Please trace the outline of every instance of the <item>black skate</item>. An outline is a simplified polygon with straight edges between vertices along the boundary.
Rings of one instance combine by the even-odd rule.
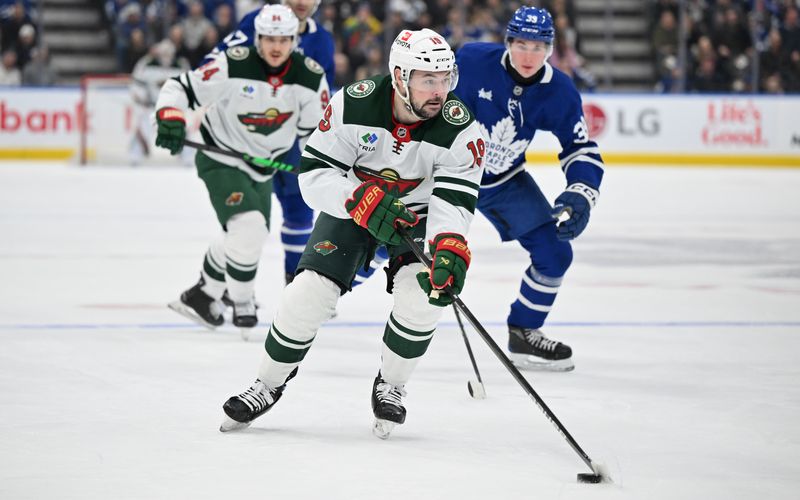
[[[271,409],[281,397],[287,382],[297,374],[297,367],[288,376],[285,383],[275,388],[270,388],[258,379],[244,392],[227,400],[223,405],[223,409],[227,417],[220,426],[220,432],[227,432],[247,428],[257,418]]]
[[[233,308],[233,324],[240,328],[240,333],[243,340],[248,341],[250,333],[256,326],[258,322],[255,303],[251,300],[243,303],[234,303]]]
[[[227,307],[233,308],[234,302],[231,298],[226,288],[221,299],[222,303]],[[254,297],[252,299],[257,311],[261,307],[260,303]]]
[[[402,403],[402,398],[406,393],[403,387],[392,385],[383,380],[380,372],[374,381],[371,398],[373,413],[376,419],[373,426],[373,434],[380,439],[387,439],[395,425],[404,423],[406,416],[406,410]]]
[[[206,283],[201,275],[199,282],[195,285],[182,293],[179,300],[169,303],[168,307],[189,319],[210,329],[214,329],[224,323],[223,308],[220,302],[207,295],[201,288]]]
[[[572,352],[570,347],[558,341],[548,339],[539,329],[534,329],[509,326],[509,357],[516,366],[521,369],[548,371],[570,371],[575,368],[571,358]]]

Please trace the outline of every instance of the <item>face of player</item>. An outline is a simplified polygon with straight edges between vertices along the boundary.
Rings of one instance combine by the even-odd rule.
[[[285,63],[291,54],[293,47],[293,39],[289,36],[265,36],[263,35],[259,37],[259,46],[261,55],[268,64],[273,67],[278,67]]]
[[[297,18],[301,21],[305,20],[312,15],[316,0],[284,0],[283,4],[284,2],[294,13]]]
[[[409,88],[409,101],[414,112],[425,120],[433,117],[440,112],[448,93],[452,87],[452,73],[448,71],[430,72],[412,71],[408,84]]]
[[[513,39],[509,46],[509,52],[514,69],[524,78],[528,78],[534,75],[542,68],[547,57],[548,46],[545,42],[520,39]]]

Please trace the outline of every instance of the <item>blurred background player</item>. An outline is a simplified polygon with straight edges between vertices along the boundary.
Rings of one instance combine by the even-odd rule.
[[[180,74],[190,69],[189,62],[184,58],[176,56],[176,50],[174,44],[170,41],[165,39],[152,47],[147,54],[137,62],[132,72],[131,93],[134,104],[133,111],[134,134],[131,140],[129,151],[129,160],[132,165],[139,165],[145,157],[149,156],[151,147],[154,143],[154,125],[153,120],[156,102],[161,88],[167,80]],[[191,151],[187,150],[181,153],[184,163],[188,164],[191,160]]]
[[[463,288],[470,257],[465,237],[473,217],[479,189],[483,143],[479,128],[464,105],[451,92],[457,78],[453,53],[444,38],[431,30],[403,30],[393,42],[389,58],[389,74],[355,82],[334,96],[303,152],[300,182],[304,197],[320,212],[293,281],[285,289],[265,343],[266,352],[254,384],[242,394],[230,398],[223,406],[226,416],[220,431],[241,429],[274,406],[305,356],[322,324],[331,316],[342,293],[349,291],[355,272],[369,260],[377,244],[388,245],[391,256],[387,289],[393,294],[393,307],[384,330],[380,370],[373,383],[371,399],[375,421],[372,432],[385,440],[395,425],[405,422],[404,387],[430,344],[444,307],[453,300],[440,290],[449,284],[457,294]],[[428,274],[396,231],[397,224],[408,226],[408,232],[419,241],[428,241],[434,264]]]
[[[298,263],[309,237],[313,224],[313,210],[306,204],[301,196],[296,175],[288,172],[277,172],[273,178],[273,189],[281,205],[283,216],[283,224],[281,230],[281,239],[285,254],[284,265],[285,279],[287,283],[292,280]],[[331,34],[315,21],[312,17],[320,4],[320,0],[284,0],[282,3],[291,9],[299,21],[299,42],[295,50],[300,53],[315,60],[324,69],[329,88],[333,86],[334,70],[334,42]],[[235,46],[252,44],[254,29],[254,21],[259,11],[258,8],[244,16],[235,31],[225,36],[210,56]],[[300,159],[300,145],[296,144],[285,158],[285,162],[297,166]]]
[[[238,45],[221,52],[200,68],[166,81],[157,103],[158,134],[156,144],[176,154],[182,150],[185,133],[184,110],[207,106],[200,130],[204,143],[218,148],[283,162],[298,137],[304,142],[318,124],[322,111],[328,104],[329,90],[323,69],[314,60],[296,53],[298,21],[290,9],[281,5],[264,6],[255,19],[255,45]],[[198,174],[205,183],[223,232],[211,245],[205,256],[200,281],[181,295],[170,307],[193,320],[212,328],[224,323],[221,300],[226,288],[233,305],[233,324],[243,328],[253,328],[258,322],[253,298],[254,282],[263,245],[268,232],[273,170],[217,153],[198,151],[196,155]]]
[[[523,274],[519,296],[512,304],[507,321],[509,332],[509,349],[512,360],[522,368],[560,370],[573,370],[571,347],[547,338],[540,329],[552,307],[573,255],[569,241],[580,235],[587,225],[591,208],[595,205],[604,170],[597,144],[590,139],[580,96],[570,78],[546,62],[553,50],[554,30],[552,17],[547,10],[531,7],[520,7],[507,24],[505,43],[471,43],[463,46],[456,55],[461,76],[455,92],[473,111],[488,141],[478,208],[492,223],[504,241],[517,240],[530,255],[531,265]],[[537,130],[550,131],[557,137],[562,149],[559,157],[567,182],[566,190],[555,199],[555,208],[551,206],[530,174],[524,170],[525,152]],[[557,218],[566,213],[570,218],[559,224]]]

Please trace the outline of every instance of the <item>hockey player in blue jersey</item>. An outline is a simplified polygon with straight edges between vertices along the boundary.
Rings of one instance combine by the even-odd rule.
[[[580,96],[569,77],[546,63],[553,49],[554,32],[552,16],[544,8],[520,7],[507,24],[504,44],[488,43],[465,44],[457,53],[457,63],[461,73],[455,94],[473,110],[487,140],[478,209],[490,220],[504,241],[516,240],[530,253],[531,265],[523,274],[518,298],[513,302],[508,318],[510,358],[521,368],[567,371],[574,369],[571,347],[547,338],[540,329],[553,305],[563,278],[574,256],[569,241],[580,235],[588,223],[590,211],[596,203],[603,174],[603,164],[597,144],[589,138]],[[532,177],[524,168],[526,151],[537,130],[550,131],[557,137],[562,149],[559,158],[568,185],[551,206]]]
[[[283,216],[283,224],[281,230],[281,240],[285,251],[284,268],[287,283],[292,280],[298,263],[310,235],[313,224],[313,211],[304,201],[300,193],[296,175],[277,171],[273,178],[273,189],[281,205]],[[330,33],[314,21],[312,17],[320,4],[320,0],[285,0],[281,2],[288,6],[299,20],[299,44],[295,50],[319,63],[325,71],[328,84],[332,88],[334,76],[334,42]],[[254,32],[254,20],[261,8],[244,15],[235,31],[229,34],[223,39],[209,56],[224,51],[233,46],[252,43]],[[288,153],[284,161],[293,165],[299,165],[300,151],[297,142],[292,150]]]

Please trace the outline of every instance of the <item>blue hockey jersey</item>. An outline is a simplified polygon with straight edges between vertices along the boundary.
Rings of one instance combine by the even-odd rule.
[[[334,42],[330,33],[312,19],[308,18],[305,32],[300,34],[299,44],[296,51],[313,59],[321,65],[325,72],[329,87],[333,89],[334,71]],[[255,18],[261,9],[256,9],[243,17],[235,31],[227,35],[201,63],[205,64],[214,55],[225,50],[230,47],[244,44],[253,45],[255,29],[254,24]]]
[[[603,164],[597,144],[588,137],[588,127],[583,114],[580,95],[569,77],[545,62],[543,79],[527,87],[518,85],[507,72],[508,56],[504,45],[493,43],[468,43],[455,54],[459,72],[459,80],[455,93],[475,114],[487,141],[485,154],[482,187],[491,187],[502,183],[524,168],[526,150],[537,130],[550,131],[557,137],[562,149],[559,155],[561,166],[569,184],[581,182],[598,190],[603,176]]]

